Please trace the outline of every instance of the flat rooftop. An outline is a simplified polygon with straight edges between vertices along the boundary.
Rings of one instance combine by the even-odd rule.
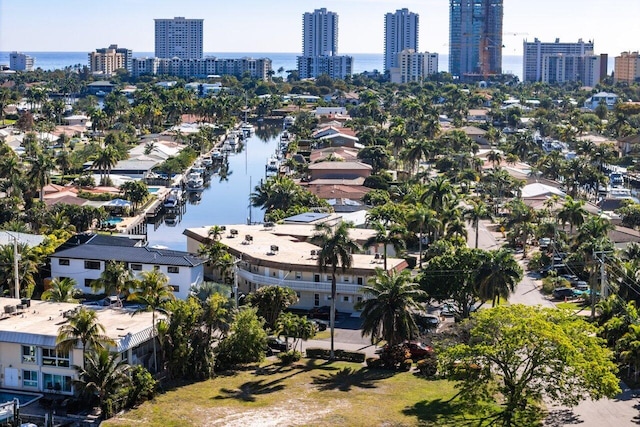
[[[16,306],[22,302],[18,299],[0,297],[0,342],[11,342],[30,343],[36,345],[51,346],[55,345],[55,339],[61,326],[67,322],[64,313],[82,306],[81,304],[49,302],[37,300],[31,300],[30,307],[12,314],[5,314],[5,306]],[[133,310],[125,308],[113,308],[94,306],[84,306],[97,312],[98,320],[105,328],[107,335],[117,341],[121,341],[119,347],[123,344],[123,338],[142,334],[148,339],[152,323],[152,312],[143,312],[133,316]]]
[[[285,270],[318,271],[317,257],[311,255],[312,251],[320,250],[319,247],[306,241],[317,233],[314,226],[294,224],[277,224],[272,227],[266,227],[262,225],[227,225],[220,241],[228,247],[233,255],[255,265],[263,265]],[[370,274],[377,268],[383,268],[383,260],[375,259],[374,255],[354,254],[351,269],[353,273]],[[210,226],[195,228],[189,228],[183,233],[190,237],[202,242],[207,240]],[[350,229],[350,236],[357,241],[363,241],[375,234],[375,230],[363,229]],[[388,257],[387,262],[387,268],[400,270],[406,268],[406,260]],[[230,231],[234,229],[237,233],[232,235]]]

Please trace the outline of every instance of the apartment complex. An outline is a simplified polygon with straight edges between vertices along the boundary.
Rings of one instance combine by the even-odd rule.
[[[418,52],[419,16],[405,8],[397,10],[395,13],[386,13],[384,31],[385,36],[384,53],[384,70],[386,74],[393,68],[398,66],[398,54],[408,49]]]
[[[164,58],[134,58],[132,62],[132,76],[137,77],[147,74],[154,75],[159,74],[170,75],[180,77],[206,77],[212,75],[232,75],[240,77],[247,73],[253,78],[259,79],[267,81],[271,78],[272,62],[269,58],[249,58],[249,57],[230,59],[211,57],[196,59]]]
[[[469,79],[485,78],[490,75],[501,74],[502,70],[502,44],[503,0],[450,0],[449,72],[454,76],[464,80]]]
[[[183,17],[176,17],[172,19],[155,19],[155,57],[160,58],[200,59],[203,58],[203,19],[186,19]]]
[[[10,69],[16,71],[32,71],[34,66],[35,60],[34,58],[30,56],[20,52],[15,51],[10,53]]]
[[[132,50],[124,48],[119,48],[115,43],[106,48],[96,49],[95,51],[88,54],[89,68],[92,73],[99,73],[107,75],[111,75],[118,69],[125,69],[130,72],[132,71]]]
[[[637,52],[622,52],[619,56],[615,57],[614,74],[614,78],[615,82],[623,82],[629,84],[640,81],[640,54]]]
[[[412,82],[418,82],[423,80],[428,76],[438,72],[438,59],[439,57],[437,53],[422,52],[416,52],[411,49],[405,49],[396,55],[397,66],[393,67],[389,70],[390,78],[391,82],[400,84]]]
[[[553,42],[542,42],[536,37],[533,42],[523,41],[523,82],[544,82],[553,83],[569,81],[583,81],[584,76],[595,73],[591,71],[585,71],[585,67],[592,67],[600,59],[594,59],[594,43],[590,41],[585,42],[580,38],[577,43],[569,42],[562,42],[558,39]],[[600,74],[606,75],[606,67],[604,73],[601,73],[599,62],[597,73],[599,81]]]
[[[297,58],[297,67],[300,78],[314,78],[325,73],[332,78],[343,79],[347,76],[352,74],[353,58],[349,56],[338,56],[338,15],[334,12],[329,11],[325,8],[303,13],[303,44],[302,55]]]

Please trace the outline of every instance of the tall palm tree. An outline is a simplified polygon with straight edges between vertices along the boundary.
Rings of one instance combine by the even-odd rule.
[[[116,296],[128,294],[130,288],[134,286],[134,282],[132,272],[126,267],[125,263],[112,260],[106,262],[104,271],[101,274],[99,279],[92,281],[91,286],[93,291],[95,292],[103,290],[107,296],[116,295]]]
[[[412,314],[420,308],[417,300],[424,296],[425,292],[420,289],[418,284],[411,282],[411,275],[407,269],[399,273],[394,271],[388,272],[377,268],[376,276],[370,279],[368,285],[363,287],[363,292],[371,296],[357,304],[355,308],[362,309],[361,317],[363,321],[362,328],[362,336],[370,335],[372,344],[382,339],[392,346],[412,338],[416,335],[418,327]]]
[[[80,306],[72,316],[68,318],[67,322],[59,328],[56,340],[56,347],[61,350],[69,352],[80,343],[82,344],[83,361],[85,360],[87,349],[104,349],[109,345],[115,345],[114,341],[106,335],[106,331],[103,325],[98,322],[96,311]]]
[[[573,227],[575,226],[580,227],[583,223],[588,213],[584,207],[584,201],[580,200],[575,200],[570,196],[566,196],[563,206],[558,213],[558,218],[562,223],[564,229],[566,223],[570,223],[570,234],[573,234]]]
[[[76,288],[76,280],[69,278],[54,278],[51,282],[51,287],[42,293],[41,299],[45,301],[78,303],[76,297],[80,295],[81,291]]]
[[[514,258],[511,252],[504,249],[488,252],[488,257],[481,270],[479,285],[479,292],[483,299],[492,299],[492,308],[498,303],[500,298],[506,299],[513,292],[523,276],[523,270]]]
[[[479,233],[479,220],[489,217],[489,210],[485,204],[481,201],[470,201],[470,207],[465,210],[463,214],[464,218],[471,224],[475,231],[475,248],[478,249]]]
[[[39,190],[39,198],[40,202],[43,202],[44,192],[44,188],[49,182],[50,172],[55,166],[53,161],[49,155],[45,153],[38,153],[31,161],[31,167],[28,174],[28,177],[32,182],[37,183],[37,187]]]
[[[403,236],[406,231],[404,228],[396,225],[392,226],[390,230],[387,230],[385,226],[380,222],[374,222],[373,227],[376,232],[376,234],[370,237],[362,246],[366,249],[372,246],[383,245],[384,266],[384,270],[387,271],[387,253],[388,245],[392,245],[396,253],[404,249],[406,246]]]
[[[419,266],[422,265],[423,241],[423,235],[425,232],[434,231],[440,228],[441,223],[437,216],[437,212],[428,208],[428,207],[421,203],[414,204],[414,206],[408,217],[408,227],[415,231],[417,229],[419,236]]]
[[[105,405],[106,400],[115,395],[124,387],[131,383],[131,379],[129,374],[130,366],[124,361],[119,361],[119,353],[112,353],[105,349],[101,349],[89,353],[85,359],[83,366],[74,365],[73,367],[78,374],[79,379],[73,381],[73,384],[80,393],[86,396],[95,396],[98,400],[99,407],[103,410],[103,414],[107,417],[112,416],[107,405]]]
[[[321,272],[331,271],[331,301],[330,318],[331,340],[331,347],[330,358],[334,359],[334,338],[335,320],[336,278],[336,274],[339,267],[344,272],[351,267],[353,257],[352,253],[359,251],[358,245],[349,237],[349,229],[351,224],[346,222],[342,222],[333,228],[326,224],[319,224],[316,228],[317,233],[312,237],[312,241],[320,246],[320,252],[318,256],[318,265]]]
[[[165,306],[167,302],[175,299],[173,288],[169,285],[169,281],[168,277],[158,270],[151,270],[142,272],[136,288],[129,296],[128,299],[143,304],[143,306],[133,314],[148,311],[152,311],[152,329],[154,362],[154,369],[158,370],[157,359],[157,353],[155,336],[156,326],[156,312],[167,313]]]

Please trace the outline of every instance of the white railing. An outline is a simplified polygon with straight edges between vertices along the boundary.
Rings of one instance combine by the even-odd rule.
[[[282,279],[275,277],[271,277],[255,274],[242,269],[238,269],[238,277],[249,281],[258,285],[271,285],[286,286],[298,291],[315,291],[328,293],[331,289],[331,282],[322,281],[320,282],[291,279]],[[361,294],[361,286],[354,284],[347,284],[339,282],[337,284],[337,292],[345,294]]]

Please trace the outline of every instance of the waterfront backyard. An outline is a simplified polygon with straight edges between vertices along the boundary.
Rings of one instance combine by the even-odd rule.
[[[138,408],[106,421],[104,426],[288,426],[377,426],[460,425],[471,421],[454,398],[456,394],[453,382],[442,380],[426,380],[411,372],[398,372],[365,368],[362,364],[339,362],[328,363],[322,360],[302,359],[298,364],[283,367],[273,360],[206,381],[172,387],[157,396],[153,401],[145,403]],[[476,420],[475,425],[484,425]]]

